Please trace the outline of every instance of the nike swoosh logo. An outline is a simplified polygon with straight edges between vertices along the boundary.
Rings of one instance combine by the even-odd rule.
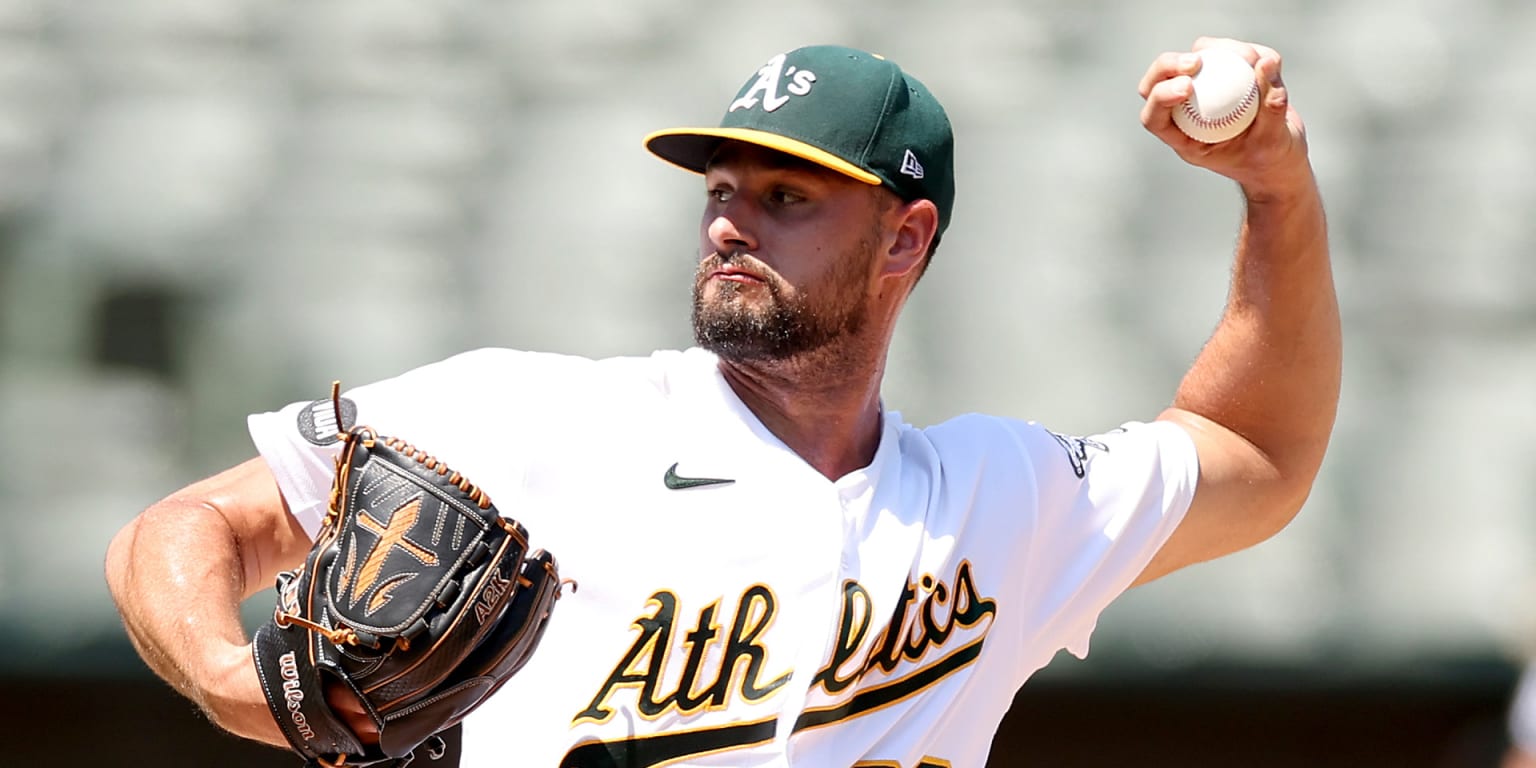
[[[676,474],[678,463],[674,463],[666,472],[664,476],[664,483],[668,489],[677,490],[707,486],[733,484],[734,479],[696,477],[686,477]]]

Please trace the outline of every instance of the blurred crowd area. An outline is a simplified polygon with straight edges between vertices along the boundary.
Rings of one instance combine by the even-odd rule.
[[[99,573],[108,538],[144,506],[179,486],[252,456],[243,416],[387,376],[471,347],[494,345],[599,356],[689,344],[687,308],[702,186],[647,155],[639,139],[652,128],[716,122],[737,87],[770,55],[807,43],[836,42],[882,52],[925,80],[947,105],[957,133],[959,192],[954,224],[909,307],[889,365],[886,401],[918,425],[974,410],[1034,419],[1062,432],[1089,433],[1157,415],[1220,313],[1241,201],[1229,182],[1187,167],[1139,126],[1136,83],[1154,56],[1209,33],[1263,41],[1281,50],[1328,206],[1347,339],[1345,387],[1336,436],[1320,482],[1298,522],[1260,548],[1132,592],[1104,617],[1087,669],[1178,668],[1214,663],[1410,667],[1431,658],[1513,658],[1536,637],[1536,431],[1536,61],[1526,51],[1536,5],[1526,0],[1191,0],[1176,6],[1103,0],[786,0],[769,4],[611,0],[553,2],[6,0],[0,3],[0,505],[0,613],[11,617],[24,651],[6,662],[50,670],[53,655],[126,647]]]

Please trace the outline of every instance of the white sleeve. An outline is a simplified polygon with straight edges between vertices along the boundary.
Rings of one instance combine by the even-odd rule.
[[[1065,648],[1080,659],[1086,657],[1090,637],[1103,610],[1131,585],[1181,522],[1193,498],[1198,478],[1198,462],[1193,441],[1183,429],[1169,422],[1129,423],[1114,431],[1082,438],[1055,434],[1040,428],[1023,436],[1034,467],[1038,503],[1023,562],[1024,605],[1029,607],[1036,635],[1025,640],[1052,649]]]
[[[247,416],[247,427],[257,450],[275,476],[280,492],[290,511],[312,540],[316,535],[325,511],[334,469],[334,460],[339,448],[338,441],[320,446],[302,437],[299,414],[317,403],[299,402],[288,405],[279,411],[253,414]]]
[[[342,394],[356,406],[356,424],[366,424],[385,434],[405,436],[470,476],[491,493],[489,465],[503,476],[521,464],[507,452],[519,450],[520,441],[500,440],[488,446],[485,423],[490,420],[503,429],[522,427],[537,416],[538,390],[560,385],[550,380],[573,367],[561,356],[496,349],[483,349],[458,355],[385,380],[351,389]],[[277,411],[249,415],[246,424],[256,448],[271,469],[291,513],[312,538],[317,532],[326,510],[339,442],[311,440],[305,433],[315,429],[299,417],[312,408],[333,423],[328,391],[320,401],[293,403]]]

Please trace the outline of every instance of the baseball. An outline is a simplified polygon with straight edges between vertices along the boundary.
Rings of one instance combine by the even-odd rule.
[[[1249,127],[1258,113],[1260,96],[1255,71],[1241,55],[1227,48],[1210,48],[1199,52],[1201,66],[1192,79],[1192,91],[1189,99],[1172,110],[1173,122],[1190,138],[1208,144],[1223,142],[1239,135]]]

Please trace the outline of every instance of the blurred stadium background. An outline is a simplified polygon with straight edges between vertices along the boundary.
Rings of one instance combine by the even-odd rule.
[[[358,384],[485,344],[608,356],[689,343],[686,305],[700,191],[697,180],[649,158],[638,139],[656,127],[715,121],[736,87],[769,55],[803,44],[835,41],[884,53],[924,79],[946,103],[957,129],[960,189],[954,226],[909,309],[891,361],[886,398],[919,425],[973,409],[1035,419],[1061,431],[1090,432],[1157,413],[1216,320],[1240,204],[1230,183],[1184,166],[1138,126],[1135,84],[1154,55],[1208,33],[1260,40],[1281,49],[1327,201],[1347,335],[1346,383],[1338,430],[1321,482],[1299,521],[1268,545],[1130,593],[1105,616],[1087,663],[1062,658],[1025,688],[998,738],[993,765],[1493,765],[1504,736],[1500,720],[1516,670],[1536,638],[1536,70],[1528,51],[1536,10],[1530,0],[1188,0],[1176,6],[1103,0],[889,0],[461,2],[236,0],[0,1],[0,585],[0,612],[10,621],[0,665],[1,765],[293,765],[291,758],[221,737],[144,669],[127,644],[100,576],[106,541],[130,517],[169,490],[251,456],[243,415],[324,395],[332,378]]]

